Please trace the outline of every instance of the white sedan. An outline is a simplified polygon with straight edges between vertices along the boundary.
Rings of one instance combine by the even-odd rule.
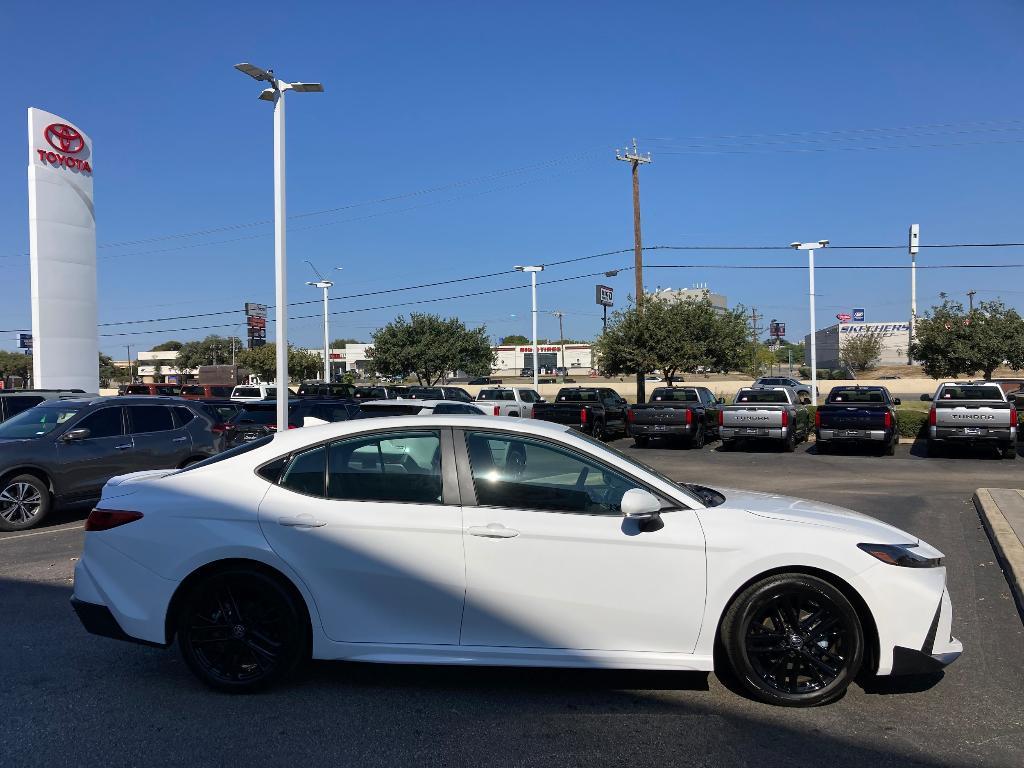
[[[166,647],[176,639],[187,664],[199,678],[218,689],[251,690],[281,680],[306,658],[395,663],[697,670],[713,670],[717,659],[730,666],[750,694],[771,703],[803,707],[838,698],[860,671],[882,675],[935,671],[958,657],[963,645],[951,636],[952,612],[941,553],[913,535],[846,509],[792,498],[676,483],[614,449],[558,425],[506,418],[449,415],[353,420],[270,435],[183,470],[141,472],[112,479],[87,521],[84,553],[76,568],[73,605],[89,632]]]

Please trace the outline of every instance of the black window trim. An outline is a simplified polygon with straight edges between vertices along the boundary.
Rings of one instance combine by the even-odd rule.
[[[477,433],[486,433],[501,437],[519,438],[546,444],[558,449],[581,453],[575,447],[532,434],[505,431],[487,427],[480,428],[453,428],[453,436],[458,463],[458,480],[460,492],[465,505],[483,509],[531,511],[535,512],[605,518],[622,519],[622,515],[601,513],[486,505],[480,504],[476,492],[466,438],[468,432]],[[584,454],[588,460],[635,482],[637,486],[651,493],[662,503],[661,514],[669,512],[691,510],[691,508],[670,498],[646,482],[639,479],[632,473],[589,454]]]
[[[456,454],[453,444],[452,429],[449,427],[424,425],[398,429],[394,427],[387,429],[380,428],[356,432],[323,440],[268,460],[255,467],[253,472],[262,481],[282,488],[281,481],[289,464],[296,455],[321,448],[328,450],[330,445],[338,442],[397,433],[405,434],[418,432],[426,434],[440,433],[442,497],[440,506],[462,506],[456,463]],[[332,499],[326,495],[329,485],[329,461],[325,460],[324,496],[309,494],[289,488],[284,489],[297,495],[329,502],[364,504],[401,504],[424,505],[423,502],[393,500],[353,499]],[[269,481],[259,472],[269,465],[284,458],[285,463],[276,482]]]

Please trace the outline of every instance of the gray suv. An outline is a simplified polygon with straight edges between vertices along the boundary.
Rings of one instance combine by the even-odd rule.
[[[83,397],[98,396],[85,394],[84,390],[0,390],[0,423],[38,404],[48,400],[73,399],[79,399]]]
[[[103,485],[114,476],[137,471],[178,468],[221,452],[225,441],[222,427],[204,404],[175,398],[122,396],[102,398],[45,401],[0,424],[0,531],[24,530],[40,523],[55,504],[98,500]]]

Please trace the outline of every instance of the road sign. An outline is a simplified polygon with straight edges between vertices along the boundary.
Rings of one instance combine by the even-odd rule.
[[[851,321],[852,317],[849,313],[840,313],[835,316],[841,323],[846,323]]]
[[[33,349],[33,338],[31,334],[25,333],[19,333],[19,349],[29,350]]]
[[[772,321],[770,324],[770,335],[772,338],[779,339],[785,337],[786,331],[786,325],[784,322]]]
[[[613,306],[614,290],[612,287],[601,285],[596,285],[596,304],[608,307]]]
[[[265,318],[267,313],[268,305],[245,302],[245,313],[247,317],[256,317]]]
[[[862,308],[854,308],[852,311],[852,320],[855,322],[865,322],[865,310]]]

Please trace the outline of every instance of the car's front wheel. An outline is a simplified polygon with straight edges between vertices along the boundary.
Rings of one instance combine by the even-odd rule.
[[[184,600],[178,615],[176,627],[178,642],[185,662],[198,678],[215,689],[232,692],[249,692],[263,688],[288,676],[305,656],[308,643],[308,624],[304,609],[286,587],[276,579],[259,570],[243,567],[214,573],[195,584]]]
[[[47,485],[35,475],[24,474],[8,478],[0,484],[0,531],[15,531],[30,528],[42,522],[52,506],[52,499]]]
[[[742,592],[729,608],[722,622],[721,640],[730,663],[743,687],[756,698],[769,703],[787,706],[813,706],[828,703],[840,697],[858,673],[863,660],[865,642],[863,629],[855,609],[839,590],[824,580],[804,574],[779,574],[755,583]]]

